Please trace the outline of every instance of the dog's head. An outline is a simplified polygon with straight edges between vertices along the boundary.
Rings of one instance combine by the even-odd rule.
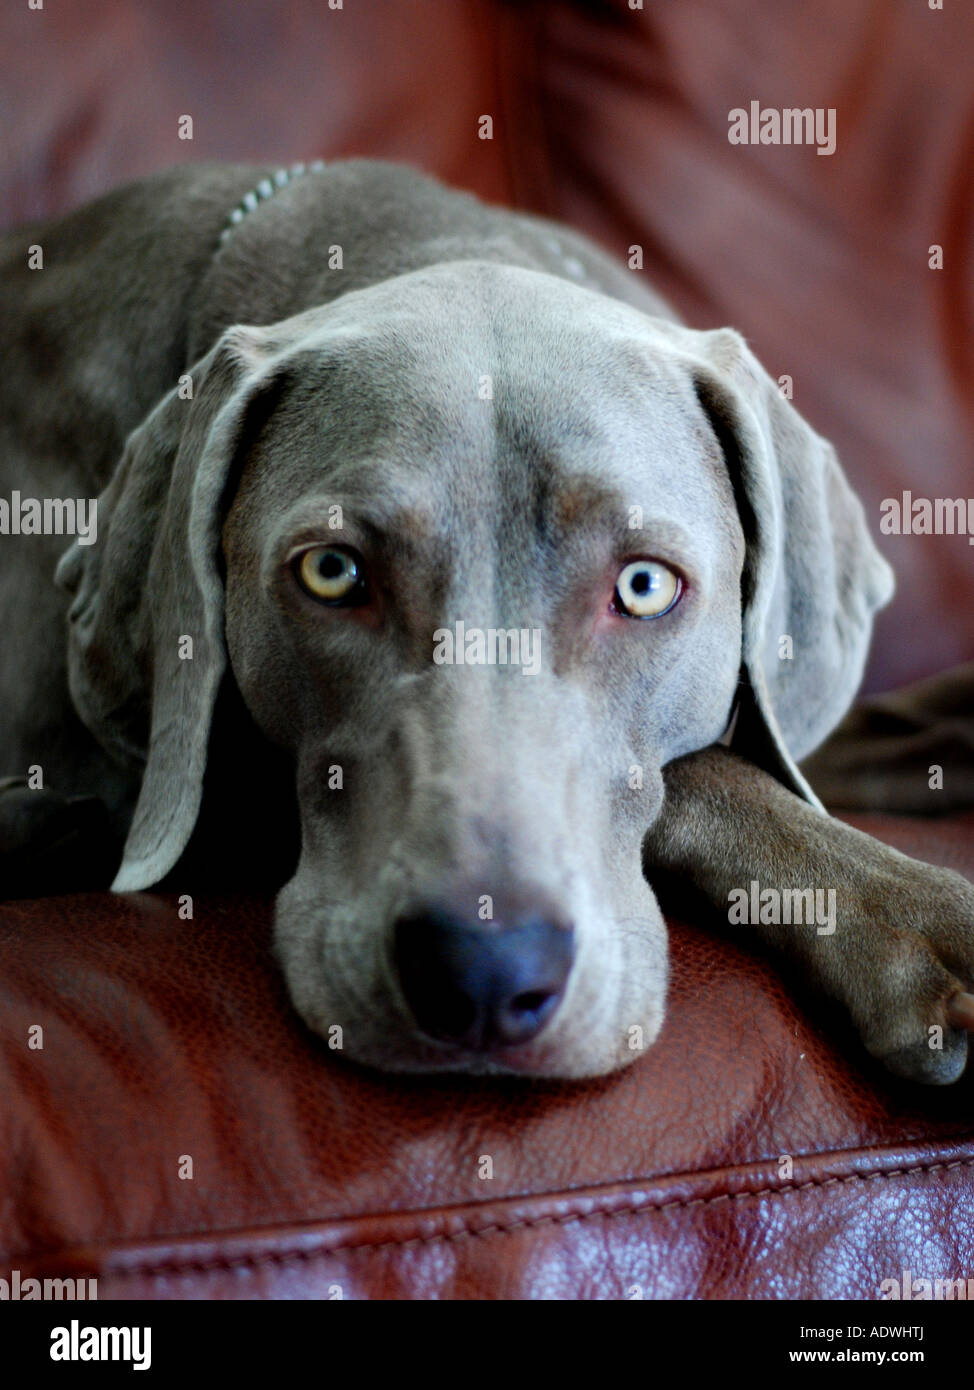
[[[604,1073],[640,1055],[662,1025],[666,975],[665,924],[640,868],[640,843],[660,809],[666,763],[725,737],[735,712],[749,754],[809,796],[795,764],[840,717],[859,680],[872,612],[888,581],[831,451],[785,402],[736,334],[690,332],[547,274],[487,263],[459,262],[403,275],[266,329],[232,328],[193,372],[193,399],[174,391],[133,436],[102,505],[102,542],[67,554],[60,577],[74,592],[70,678],[80,713],[108,746],[145,761],[142,790],[115,888],[144,889],[173,869],[197,821],[215,694],[228,667],[258,728],[293,755],[301,831],[299,867],[277,900],[276,945],[296,1006],[309,1024],[356,1060],[394,1070],[510,1071],[564,1077]]]

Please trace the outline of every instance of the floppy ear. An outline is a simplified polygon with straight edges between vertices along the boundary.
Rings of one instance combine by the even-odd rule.
[[[172,390],[128,438],[119,467],[98,501],[99,536],[94,546],[72,545],[59,564],[56,581],[75,595],[69,613],[69,682],[80,717],[110,752],[142,772],[141,789],[114,891],[143,890],[159,880],[174,866],[190,838],[200,807],[212,710],[226,662],[223,628],[223,588],[219,570],[221,504],[248,407],[268,380],[269,342],[260,330],[229,329],[192,371],[193,399]]]
[[[736,332],[721,330],[694,336],[703,347],[704,364],[696,369],[697,391],[722,442],[737,495],[747,546],[743,596],[743,683],[731,747],[772,774],[817,807],[820,803],[796,765],[835,727],[851,703],[861,680],[876,610],[888,601],[893,591],[893,572],[873,544],[861,504],[844,476],[831,445],[818,435],[788,402]]]

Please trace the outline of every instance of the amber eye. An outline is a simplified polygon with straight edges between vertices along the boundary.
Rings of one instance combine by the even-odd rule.
[[[614,594],[614,602],[617,610],[627,616],[645,619],[659,617],[675,605],[682,593],[682,582],[680,576],[666,565],[654,560],[637,560],[625,566],[618,577]]]
[[[308,594],[323,603],[339,604],[360,600],[364,593],[364,571],[361,559],[355,552],[339,547],[315,547],[302,553],[295,562],[295,572],[299,582]]]

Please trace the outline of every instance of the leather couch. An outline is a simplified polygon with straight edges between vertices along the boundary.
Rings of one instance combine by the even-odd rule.
[[[897,1083],[870,1062],[842,1021],[738,939],[674,919],[669,1018],[659,1043],[627,1073],[587,1084],[384,1078],[341,1062],[294,1018],[268,948],[269,900],[239,896],[197,898],[192,921],[180,920],[175,895],[81,893],[0,907],[0,1275],[97,1276],[100,1298],[876,1298],[886,1277],[960,1278],[974,1274],[974,1136],[969,1078],[937,1092]],[[180,7],[93,0],[84,6],[6,7],[0,25],[9,78],[0,206],[8,223],[53,214],[126,179],[184,159],[294,159],[362,154],[408,161],[487,197],[573,222],[621,258],[642,245],[646,272],[694,325],[739,327],[773,374],[793,377],[795,405],[835,444],[879,531],[879,502],[904,492],[958,498],[972,492],[970,436],[974,397],[974,154],[969,115],[974,13],[958,5],[781,5],[779,0],[696,0],[632,9],[627,0],[358,0],[334,11],[316,0]],[[963,660],[974,651],[973,554],[964,536],[878,536],[900,579],[899,596],[880,620],[866,688],[880,691]],[[823,158],[813,148],[729,144],[728,111],[750,103],[836,108],[837,151]],[[871,814],[854,822],[905,851],[974,875],[974,813],[926,821]],[[493,115],[493,140],[477,138],[480,115]],[[182,114],[193,115],[193,141],[177,137]],[[930,245],[944,247],[944,269],[928,267]]]

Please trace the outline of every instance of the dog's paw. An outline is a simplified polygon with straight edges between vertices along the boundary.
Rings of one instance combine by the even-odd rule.
[[[969,1033],[974,1032],[974,885],[953,872],[902,858],[893,871],[870,884],[839,946],[844,979],[841,991],[868,1051],[896,1075],[925,1084],[944,1085],[957,1081],[967,1065]]]

